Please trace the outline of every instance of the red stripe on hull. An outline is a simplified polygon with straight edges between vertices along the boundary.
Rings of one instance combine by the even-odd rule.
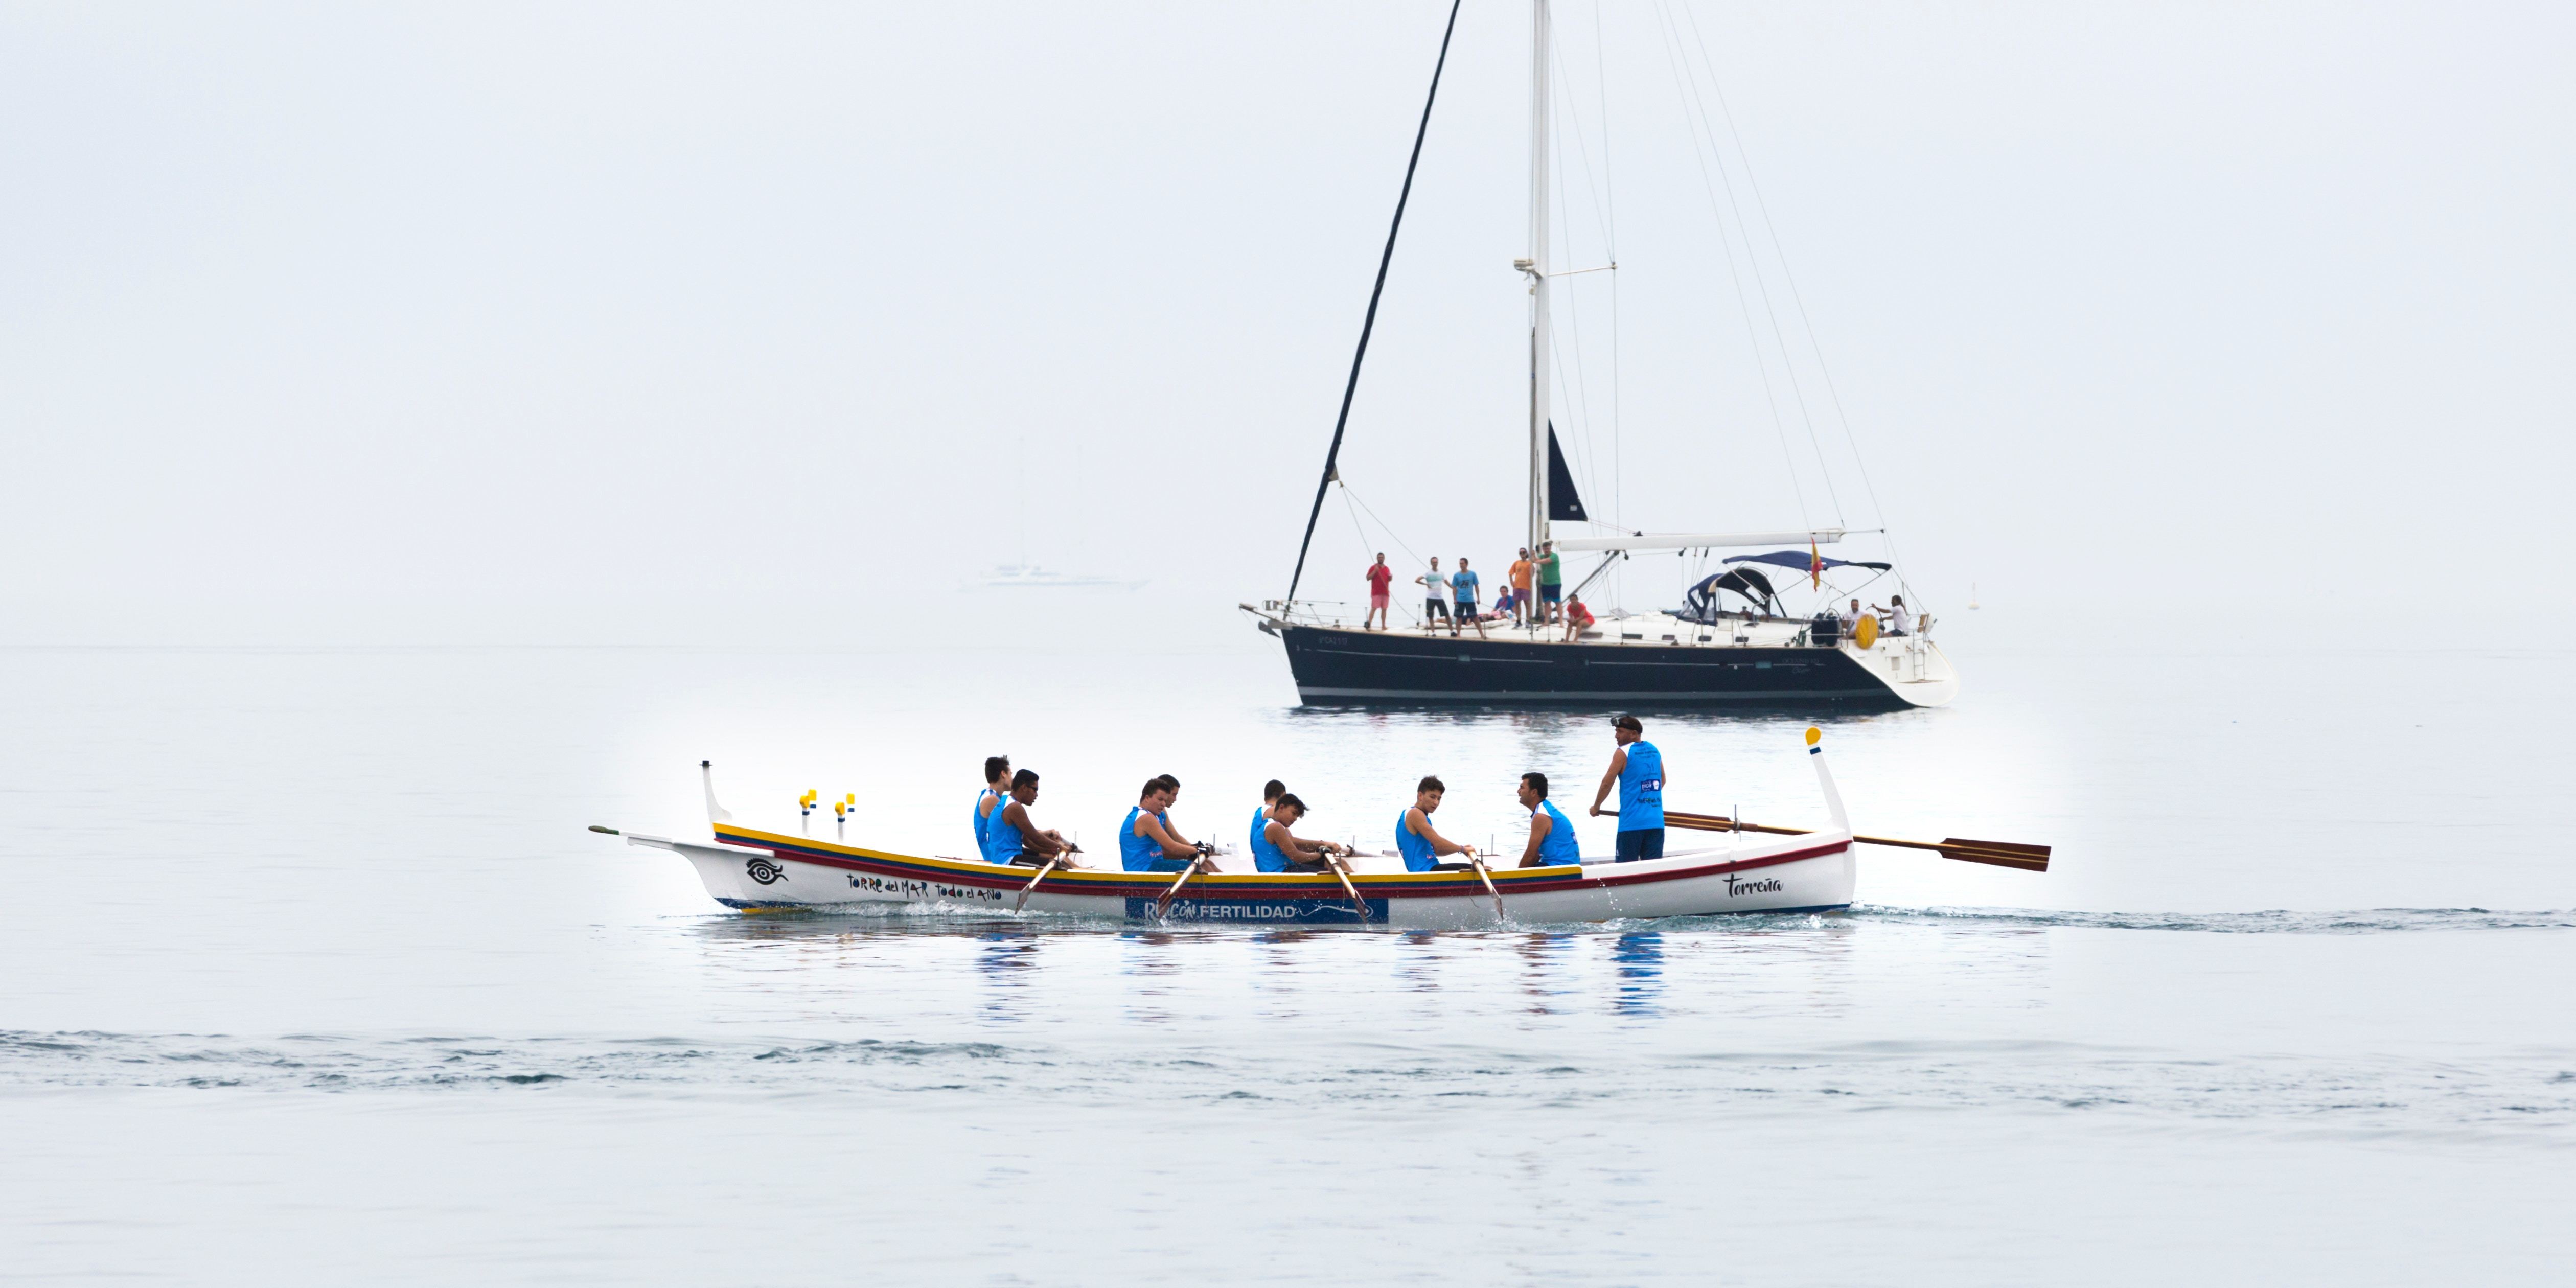
[[[851,857],[741,836],[728,836],[718,829],[719,842],[747,849],[765,850],[781,858],[824,867],[1016,892],[1027,885],[1027,879],[995,864],[992,875],[941,868],[925,868],[899,860]],[[1774,866],[1847,851],[1850,841],[1823,844],[1751,859],[1702,863],[1680,869],[1546,880],[1512,879],[1496,873],[1505,894],[1552,892],[1586,888],[1660,883]],[[1110,898],[1161,897],[1177,873],[1137,874],[1131,879],[1047,881],[1036,887],[1039,893]],[[1219,887],[1184,888],[1179,897],[1199,901],[1260,901],[1307,894],[1302,885],[1311,884],[1316,898],[1347,899],[1339,883],[1325,876],[1294,886],[1283,883],[1250,889]],[[1454,878],[1434,884],[1394,883],[1370,874],[1358,882],[1363,897],[1398,898],[1485,898],[1481,882]]]

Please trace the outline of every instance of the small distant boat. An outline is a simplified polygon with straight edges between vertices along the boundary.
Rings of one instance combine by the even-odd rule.
[[[1813,728],[1806,737],[1829,822],[1818,830],[1777,837],[1728,830],[1727,844],[1673,851],[1658,859],[1622,863],[1589,857],[1574,865],[1409,872],[1392,856],[1357,859],[1347,887],[1336,873],[1258,874],[1243,854],[1220,855],[1214,871],[1175,884],[1175,874],[1007,865],[945,857],[918,857],[738,826],[715,801],[711,766],[702,765],[713,840],[705,843],[623,833],[629,844],[669,850],[689,860],[711,896],[726,907],[751,911],[890,905],[905,913],[1034,912],[1136,920],[1241,924],[1328,923],[1438,929],[1745,913],[1824,912],[1849,907],[1856,883],[1853,831]],[[1676,826],[1708,822],[1682,814]]]
[[[1059,589],[1119,589],[1133,591],[1147,584],[1145,579],[1132,580],[1054,572],[1032,564],[1021,563],[996,566],[991,575],[969,584],[970,588],[985,589],[1042,588]]]

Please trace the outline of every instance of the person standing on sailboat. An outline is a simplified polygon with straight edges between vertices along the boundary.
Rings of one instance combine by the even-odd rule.
[[[1429,815],[1438,809],[1445,792],[1445,785],[1435,776],[1425,776],[1418,785],[1416,803],[1400,813],[1396,833],[1398,851],[1408,871],[1425,872],[1438,869],[1440,857],[1453,854],[1475,855],[1474,847],[1448,841],[1431,826]]]
[[[976,840],[976,855],[988,857],[990,850],[990,819],[1009,793],[1012,773],[1007,756],[993,756],[985,760],[986,788],[980,793],[973,815],[973,828]]]
[[[1665,822],[1663,811],[1664,768],[1659,749],[1642,738],[1642,723],[1632,715],[1622,715],[1614,720],[1614,739],[1618,744],[1589,812],[1596,817],[1603,813],[1602,804],[1615,785],[1619,793],[1616,861],[1625,862],[1663,857]]]
[[[1454,619],[1450,617],[1447,597],[1449,578],[1441,572],[1438,556],[1432,556],[1427,573],[1415,579],[1424,586],[1426,594],[1423,627],[1427,634],[1432,628],[1431,618],[1437,616],[1449,622],[1454,636],[1456,632]]]
[[[1378,552],[1375,563],[1367,570],[1366,578],[1370,588],[1369,613],[1364,620],[1364,629],[1388,630],[1387,616],[1390,608],[1392,569],[1387,565],[1385,552]],[[1372,618],[1376,624],[1373,628],[1367,624]]]
[[[1562,570],[1561,559],[1554,550],[1553,541],[1543,541],[1540,546],[1540,553],[1536,563],[1538,586],[1538,607],[1542,621],[1552,623],[1557,620],[1557,606],[1562,597]]]
[[[1020,769],[1012,776],[1010,796],[996,809],[989,820],[990,845],[985,857],[994,864],[1062,859],[1064,866],[1074,866],[1071,843],[1058,830],[1037,828],[1027,808],[1037,800],[1039,776],[1029,769]]]
[[[1468,557],[1462,556],[1458,560],[1458,571],[1451,579],[1457,609],[1451,623],[1453,637],[1458,636],[1460,623],[1467,622],[1475,625],[1480,638],[1488,638],[1476,605],[1480,595],[1480,577],[1470,569]]]

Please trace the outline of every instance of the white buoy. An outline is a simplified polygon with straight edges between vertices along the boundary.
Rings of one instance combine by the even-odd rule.
[[[1971,598],[1967,606],[1971,610],[1976,610],[1980,608],[1977,595],[1976,583],[1972,582],[1972,589]]]

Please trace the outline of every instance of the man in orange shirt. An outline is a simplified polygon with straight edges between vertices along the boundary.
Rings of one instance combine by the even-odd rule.
[[[1528,549],[1518,550],[1518,558],[1508,569],[1508,579],[1512,591],[1514,624],[1519,627],[1528,612],[1535,566],[1530,559]]]

